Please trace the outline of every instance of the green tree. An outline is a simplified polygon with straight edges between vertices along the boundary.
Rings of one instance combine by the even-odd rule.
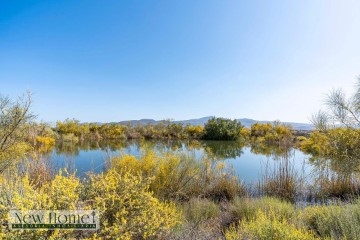
[[[236,120],[227,119],[223,118],[215,118],[215,117],[208,120],[208,121],[205,125],[203,138],[209,140],[236,140],[239,138],[240,134],[240,130],[242,129],[242,125]]]

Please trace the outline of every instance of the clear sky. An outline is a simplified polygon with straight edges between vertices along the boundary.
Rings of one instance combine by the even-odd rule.
[[[269,1],[191,0],[185,1],[159,0],[153,1],[97,0],[31,1],[1,0],[0,5],[0,94],[14,97],[29,89],[34,95],[34,110],[40,120],[49,121],[62,120],[69,117],[85,121],[99,121],[104,122],[146,118],[162,119],[169,118],[179,120],[213,115],[231,118],[251,118],[261,120],[273,120],[307,122],[312,113],[321,107],[325,94],[334,87],[342,87],[349,93],[360,73],[360,1],[332,0]]]

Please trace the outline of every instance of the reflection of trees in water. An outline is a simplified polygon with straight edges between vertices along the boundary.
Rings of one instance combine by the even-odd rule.
[[[314,195],[319,198],[325,198],[333,197],[345,199],[351,198],[353,196],[358,196],[360,193],[360,177],[358,171],[354,171],[354,167],[359,165],[356,161],[352,162],[348,161],[341,161],[334,159],[326,159],[318,157],[316,158],[311,158],[311,163],[313,167],[313,172],[314,178],[313,187]]]
[[[262,143],[252,143],[250,144],[251,150],[251,152],[258,155],[259,154],[264,155],[268,157],[273,157],[274,159],[287,158],[291,157],[292,156],[294,152],[292,147],[290,147],[287,145],[277,145]]]
[[[57,154],[63,154],[69,156],[78,156],[81,150],[82,151],[90,151],[94,150],[111,151],[115,151],[123,149],[128,147],[133,143],[130,141],[125,141],[119,140],[121,141],[91,141],[69,142],[60,142],[56,145],[56,149],[55,149]]]
[[[212,156],[217,159],[235,158],[240,156],[243,152],[242,153],[242,148],[246,145],[242,142],[234,141],[206,141],[190,140],[186,141],[176,140],[166,140],[162,141],[154,140],[149,140],[141,142],[141,149],[148,149],[153,150],[158,152],[179,151],[183,151],[195,150],[199,151],[204,149],[204,153]]]
[[[69,156],[78,156],[80,151],[79,150],[79,145],[78,143],[68,142],[61,142],[57,144],[55,150],[57,155],[64,154],[62,155]]]
[[[360,176],[359,174],[360,158],[353,154],[344,155],[338,154],[329,154],[326,157],[322,156],[314,156],[314,155],[309,158],[309,161],[313,168],[314,183],[313,184],[314,191],[317,197],[326,198],[333,197],[347,199],[352,196],[356,196],[360,194]]]
[[[117,151],[122,149],[127,148],[131,145],[131,141],[119,140],[113,140],[111,141],[102,141],[98,142],[99,148],[104,151],[110,150],[111,151]]]
[[[318,170],[322,170],[327,169],[336,173],[339,174],[347,175],[356,173],[360,173],[360,158],[341,158],[329,157],[313,156],[309,159],[312,166],[313,166]]]
[[[202,141],[201,144],[202,148],[209,154],[217,159],[223,159],[230,158],[234,159],[238,157],[240,157],[243,152],[242,150],[245,145],[245,143],[241,141]]]
[[[217,159],[234,159],[241,156],[243,153],[243,148],[248,145],[242,141],[211,141],[185,140],[114,140],[108,141],[91,141],[69,142],[61,142],[57,144],[55,149],[57,154],[63,154],[67,156],[78,156],[81,151],[88,151],[95,150],[110,151],[114,152],[127,150],[131,148],[137,152],[151,151],[160,152],[170,152],[195,150],[199,151],[204,150],[204,153],[209,155]],[[250,144],[251,152],[256,154],[260,154],[277,158],[286,156],[290,156],[292,148],[275,145],[261,144]]]
[[[61,142],[56,145],[56,153],[74,157],[79,155],[80,151],[87,151],[96,150],[109,151],[113,152],[118,151],[122,152],[131,149],[136,152],[145,152],[149,151],[162,152],[177,152],[194,150],[198,151],[202,151],[206,154],[216,159],[222,160],[223,159],[234,159],[241,156],[243,153],[243,148],[247,146],[251,146],[251,152],[255,154],[260,154],[273,157],[276,159],[283,157],[290,157],[293,153],[293,148],[283,146],[264,144],[254,144],[246,145],[246,143],[242,141],[211,141],[185,140],[115,140],[109,141],[81,141],[76,143],[66,142]]]
[[[204,152],[218,159],[233,158],[239,157],[242,153],[242,148],[244,147],[244,143],[232,141],[204,141],[190,140],[186,141],[174,140],[133,140],[125,141],[119,140],[121,141],[81,141],[76,143],[66,142],[61,142],[56,145],[56,153],[74,157],[79,155],[80,151],[102,150],[103,151],[123,151],[129,149],[130,147],[137,152],[145,152],[149,151],[162,152],[170,152],[196,150],[204,149]]]
[[[138,149],[147,151],[151,150],[159,152],[173,151],[177,151],[183,149],[186,144],[186,141],[172,140],[144,140],[140,141],[137,141]]]

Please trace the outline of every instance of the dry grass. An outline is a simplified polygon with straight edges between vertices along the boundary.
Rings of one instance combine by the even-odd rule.
[[[304,183],[303,179],[297,171],[295,170],[293,162],[290,161],[286,158],[280,160],[280,162],[276,162],[274,168],[270,168],[269,163],[266,164],[265,172],[262,177],[258,184],[258,188],[260,195],[264,195],[269,196],[276,197],[290,201],[295,202],[298,195],[301,191],[303,189]]]

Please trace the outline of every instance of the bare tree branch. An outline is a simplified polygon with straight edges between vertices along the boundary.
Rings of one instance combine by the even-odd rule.
[[[12,158],[18,158],[18,149],[15,147],[24,142],[26,135],[24,126],[28,123],[33,120],[35,116],[30,112],[31,105],[32,103],[31,94],[28,92],[14,102],[9,99],[10,98],[0,96],[0,167],[0,172],[4,169],[12,164]]]

